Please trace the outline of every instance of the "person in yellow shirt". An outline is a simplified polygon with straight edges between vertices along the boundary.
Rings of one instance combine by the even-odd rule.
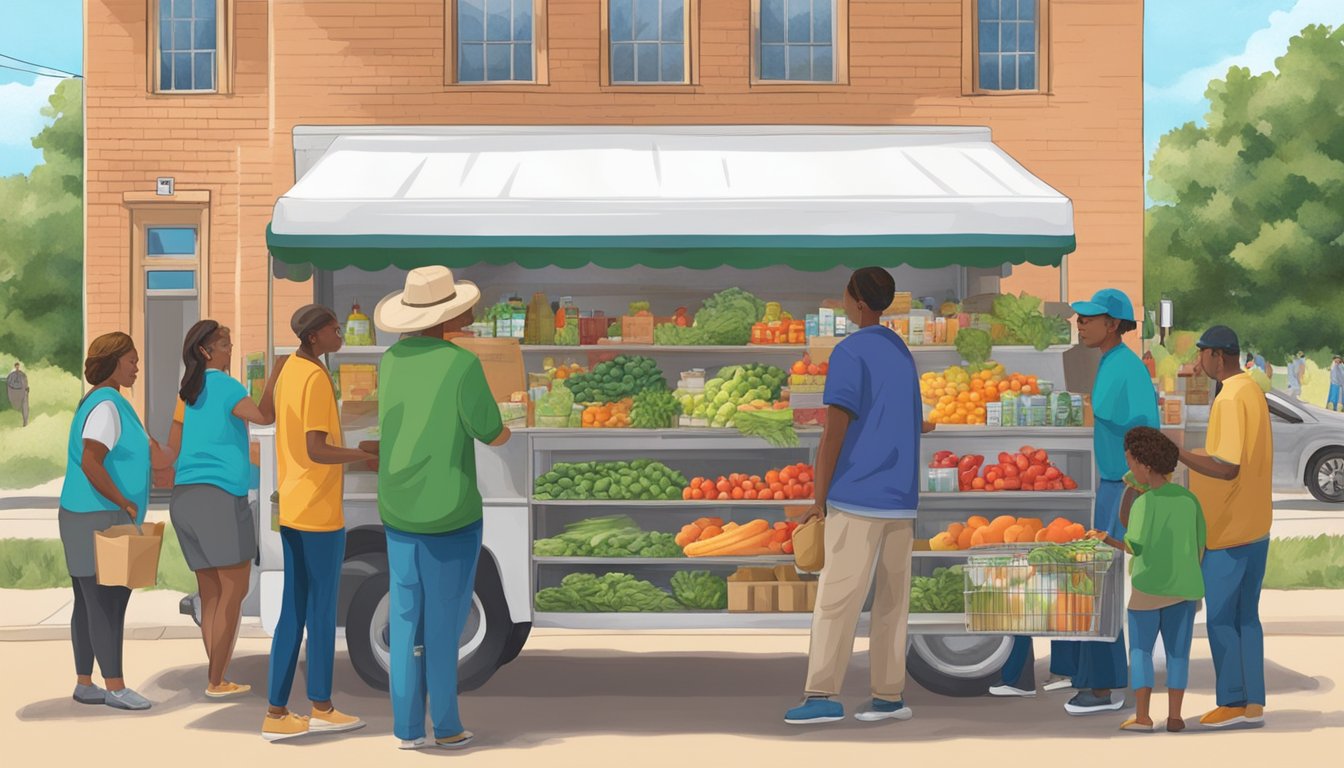
[[[1216,728],[1263,721],[1265,701],[1264,642],[1258,607],[1267,558],[1272,517],[1272,474],[1273,446],[1267,401],[1260,386],[1237,365],[1240,351],[1238,336],[1226,326],[1213,326],[1198,341],[1200,369],[1221,386],[1211,408],[1205,450],[1197,452],[1181,450],[1181,461],[1191,469],[1190,489],[1198,498],[1207,521],[1207,551],[1201,564],[1208,608],[1207,627],[1216,676],[1217,708],[1200,718],[1203,726]]]
[[[268,697],[270,705],[261,730],[266,741],[279,741],[312,732],[342,732],[363,727],[361,719],[336,711],[331,701],[338,590],[346,537],[342,505],[344,464],[376,460],[376,453],[343,447],[340,419],[331,375],[322,362],[322,356],[339,350],[343,343],[339,320],[331,309],[317,305],[308,305],[295,312],[290,326],[300,341],[299,353],[287,360],[275,383],[277,460],[280,530],[284,555],[284,583],[281,611],[270,654]],[[307,687],[313,710],[310,718],[294,714],[286,709],[306,628],[307,632]]]

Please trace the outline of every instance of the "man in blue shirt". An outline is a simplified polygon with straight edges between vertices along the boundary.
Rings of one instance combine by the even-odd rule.
[[[1122,541],[1126,530],[1119,514],[1126,491],[1124,478],[1128,470],[1123,439],[1129,430],[1141,426],[1160,428],[1157,395],[1148,371],[1141,358],[1123,343],[1123,335],[1137,329],[1132,303],[1124,293],[1115,289],[1102,289],[1089,302],[1075,302],[1080,343],[1102,353],[1091,398],[1094,421],[1094,450],[1098,479],[1092,527]],[[1068,714],[1083,715],[1117,710],[1123,707],[1124,696],[1112,697],[1113,689],[1124,689],[1128,683],[1128,667],[1123,630],[1114,642],[1052,642],[1050,673],[1070,678],[1076,693],[1065,706]],[[1018,687],[1024,669],[1031,659],[1031,638],[1018,638],[1011,655],[1003,670],[1004,684],[991,689],[994,695],[1015,696],[1035,695]]]

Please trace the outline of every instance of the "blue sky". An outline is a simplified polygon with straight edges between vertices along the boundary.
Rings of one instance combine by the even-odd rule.
[[[1145,151],[1150,158],[1162,133],[1189,121],[1201,121],[1209,106],[1203,95],[1209,79],[1224,76],[1229,66],[1242,64],[1259,73],[1273,68],[1274,59],[1284,51],[1290,38],[1310,23],[1344,24],[1344,0],[1147,0],[1145,14]],[[81,0],[1,0],[0,5],[0,53],[70,72],[82,73]],[[38,113],[59,80],[0,68],[0,176],[28,172],[42,157],[31,146],[31,139],[45,122]],[[0,66],[31,67],[0,57]],[[1198,31],[1199,43],[1192,42],[1192,31]]]

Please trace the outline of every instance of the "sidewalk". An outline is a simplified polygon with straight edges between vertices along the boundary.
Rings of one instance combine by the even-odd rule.
[[[43,641],[69,639],[74,594],[67,588],[34,590],[0,589],[0,641]],[[191,617],[179,613],[179,604],[184,594],[167,590],[135,590],[127,609],[125,638],[133,640],[175,639],[200,638],[200,631]],[[265,638],[259,619],[244,617],[240,637]]]

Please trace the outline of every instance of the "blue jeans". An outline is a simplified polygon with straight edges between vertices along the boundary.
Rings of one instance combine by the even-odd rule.
[[[482,540],[482,525],[480,521],[457,531],[438,535],[413,534],[386,528],[387,548],[390,572],[390,689],[394,718],[394,735],[407,741],[425,737],[426,698],[427,694],[435,738],[449,738],[464,731],[458,707],[459,642],[469,612]]]
[[[1131,639],[1130,660],[1133,688],[1140,689],[1155,687],[1155,673],[1152,653],[1155,647],[1159,630],[1162,637],[1167,666],[1166,685],[1169,690],[1183,690],[1187,687],[1189,675],[1189,661],[1195,615],[1196,601],[1186,601],[1158,610],[1128,611],[1128,622]]]
[[[1341,385],[1329,384],[1326,408],[1330,410],[1336,410],[1341,403]]]
[[[1258,606],[1266,565],[1269,543],[1267,539],[1228,549],[1206,551],[1202,564],[1208,612],[1206,623],[1216,676],[1217,704],[1221,706],[1244,706],[1249,703],[1264,705],[1266,700],[1264,668],[1264,637],[1258,611]]]
[[[286,708],[296,671],[301,644],[307,629],[306,677],[309,701],[324,702],[331,699],[340,573],[345,551],[346,533],[344,529],[327,532],[312,532],[280,527],[284,558],[284,586],[279,620],[274,634],[270,656],[268,695],[270,706]]]

